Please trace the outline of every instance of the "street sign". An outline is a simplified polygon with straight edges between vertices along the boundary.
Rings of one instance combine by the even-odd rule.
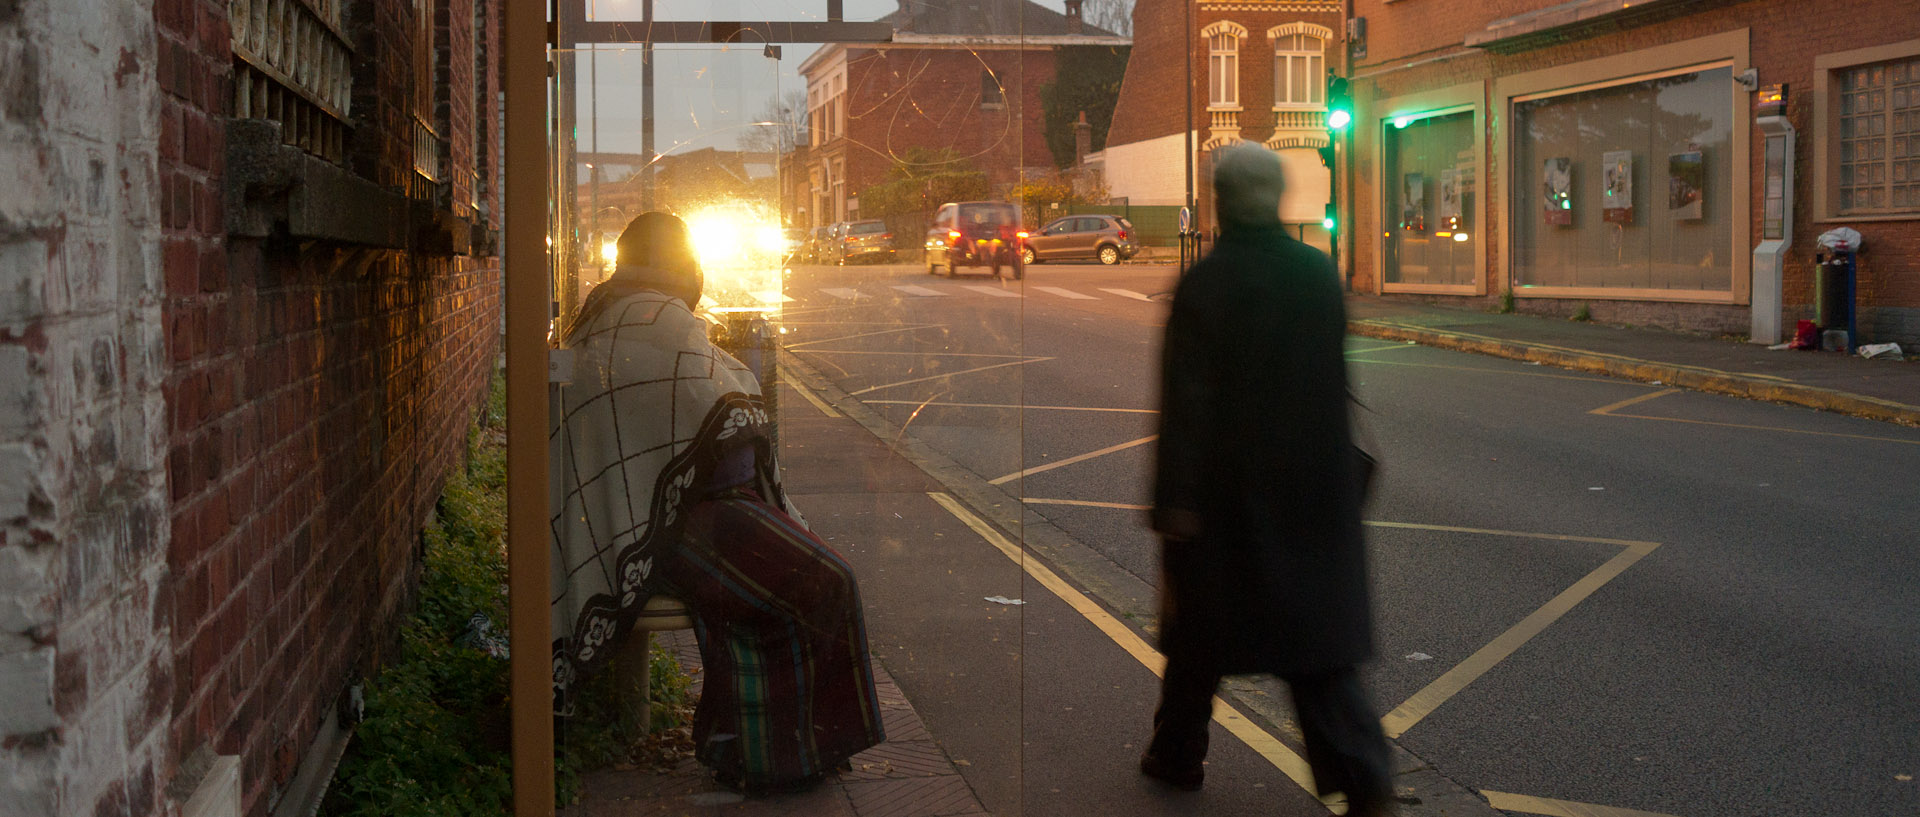
[[[1179,224],[1179,229],[1181,233],[1186,233],[1190,231],[1192,218],[1190,208],[1184,206],[1180,209],[1178,218]]]

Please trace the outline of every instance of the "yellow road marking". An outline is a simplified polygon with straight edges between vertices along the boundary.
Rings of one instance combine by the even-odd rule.
[[[944,492],[928,492],[930,497],[1021,567],[1027,573],[1076,611],[1157,676],[1164,675],[1165,659],[1137,634],[1037,560],[1028,558],[1024,551]],[[1315,791],[1310,768],[1303,758],[1241,714],[1230,703],[1215,697],[1212,718],[1311,794]]]
[[[782,373],[780,380],[797,392],[807,401],[829,418],[836,418],[841,415],[809,388],[799,382],[789,375]]]
[[[1365,525],[1375,527],[1424,530],[1492,535],[1558,541],[1565,541],[1607,544],[1630,548],[1641,548],[1649,551],[1661,544],[1656,542],[1570,535],[1424,524],[1375,521],[1365,521]]]
[[[1093,507],[1126,510],[1142,511],[1149,510],[1151,506],[1143,505],[1074,500],[1033,498],[1023,498],[1023,502],[1030,504],[1042,504]]]
[[[990,485],[999,485],[1020,478],[1066,466],[1137,446],[1157,439],[1157,434],[1065,459],[1055,462],[1027,469],[989,480]]]
[[[1347,350],[1343,353],[1348,356],[1388,350],[1412,348],[1418,348],[1418,344],[1402,344],[1381,346],[1365,349],[1353,349]]]
[[[1585,382],[1620,383],[1618,379],[1601,376],[1584,376],[1564,374],[1555,374],[1548,372],[1509,371],[1500,369],[1380,360],[1358,359],[1352,363],[1385,366],[1396,366],[1474,372],[1516,376],[1571,380]]]
[[[829,355],[904,356],[933,357],[990,358],[1010,359],[1028,357],[1025,355],[1017,354],[964,353],[939,351],[889,351],[867,350],[831,350],[809,349],[805,354],[816,355]]]
[[[1620,409],[1658,397],[1683,391],[1675,388],[1640,396],[1591,410],[1590,414],[1620,418],[1712,426],[1739,429],[1768,431],[1916,445],[1920,445],[1920,439],[1906,439],[1798,429],[1781,427],[1645,415],[1615,413]]]
[[[1597,415],[1606,415],[1613,411],[1681,391],[1676,388],[1668,388],[1624,400],[1595,409],[1588,413]]]
[[[1557,817],[1674,817],[1670,815],[1632,809],[1573,802],[1486,790],[1481,790],[1481,794],[1488,799],[1490,805],[1496,809]]]
[[[1421,690],[1384,717],[1382,723],[1388,738],[1398,738],[1413,726],[1599,589],[1656,548],[1656,542],[1626,543],[1626,549],[1567,589]]]
[[[983,366],[946,373],[868,387],[851,393],[852,397],[880,390],[911,384],[943,379],[1000,368],[1053,360],[1053,357],[1038,357]]]
[[[1114,408],[1022,405],[951,402],[935,402],[927,403],[911,400],[870,400],[864,402],[871,404],[888,404],[921,405],[936,407],[980,408],[1034,410],[1069,411],[1149,414],[1158,414],[1157,410]]]

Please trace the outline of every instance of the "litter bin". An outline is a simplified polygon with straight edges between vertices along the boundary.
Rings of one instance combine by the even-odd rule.
[[[1817,263],[1815,286],[1815,321],[1825,333],[1845,332],[1843,351],[1850,353],[1857,347],[1856,292],[1856,254],[1862,246],[1860,233],[1849,228],[1836,228],[1821,235],[1817,242],[1822,249],[1816,256]],[[1823,341],[1823,348],[1840,345]]]

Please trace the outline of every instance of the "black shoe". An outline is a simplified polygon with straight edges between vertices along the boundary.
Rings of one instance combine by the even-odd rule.
[[[1173,788],[1183,791],[1197,791],[1201,789],[1204,779],[1204,765],[1200,762],[1176,763],[1150,751],[1142,755],[1140,763],[1140,771],[1147,776],[1155,779]]]

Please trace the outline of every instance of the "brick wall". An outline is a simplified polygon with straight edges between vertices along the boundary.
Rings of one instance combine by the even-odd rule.
[[[849,54],[847,136],[854,144],[845,152],[849,196],[884,180],[894,160],[911,147],[950,148],[971,160],[996,187],[1017,182],[1019,167],[1052,168],[1041,120],[1040,87],[1053,80],[1053,50],[988,50],[895,48],[886,50],[856,49]],[[981,108],[982,71],[992,71],[1004,88],[1004,104],[1000,109]]]
[[[0,165],[8,169],[0,203],[0,701],[0,815],[150,814],[157,806],[166,753],[168,683],[165,553],[161,330],[158,277],[160,184],[155,177],[156,10],[138,1],[107,11],[87,3],[0,3]],[[173,13],[167,19],[193,31],[198,20]]]
[[[1763,84],[1786,83],[1790,88],[1788,118],[1799,132],[1794,241],[1784,265],[1785,324],[1790,329],[1795,318],[1811,316],[1815,240],[1820,233],[1844,224],[1862,232],[1868,250],[1861,255],[1860,292],[1863,334],[1881,340],[1920,342],[1920,220],[1864,222],[1842,219],[1817,224],[1813,219],[1815,142],[1826,137],[1813,131],[1813,59],[1822,54],[1920,38],[1920,20],[1902,0],[1861,0],[1842,15],[1807,14],[1804,4],[1781,0],[1732,3],[1655,22],[1504,55],[1463,49],[1463,38],[1492,20],[1548,6],[1548,0],[1511,0],[1490,5],[1472,0],[1437,0],[1415,4],[1357,0],[1354,13],[1368,18],[1370,57],[1355,69],[1358,74],[1377,74],[1361,83],[1357,93],[1382,98],[1466,82],[1485,82],[1491,95],[1491,78],[1612,55],[1744,28],[1750,30],[1750,60]],[[1619,303],[1604,308],[1618,319],[1696,329],[1745,333],[1747,308]],[[1737,233],[1737,250],[1747,253],[1758,239],[1762,214],[1762,134],[1754,128],[1750,147],[1751,223]],[[1356,236],[1379,227],[1375,206],[1380,192],[1363,186],[1357,190]],[[1503,224],[1487,225],[1489,276],[1496,278],[1504,237]],[[1482,162],[1484,196],[1498,190],[1496,145],[1490,143]],[[1356,248],[1356,273],[1369,280],[1377,263],[1366,241]],[[1356,155],[1355,184],[1369,186],[1371,155]],[[1573,304],[1535,304],[1534,309],[1571,311]],[[1856,25],[1863,18],[1877,21],[1869,30]],[[1488,301],[1497,296],[1502,284],[1495,279]],[[1736,89],[1736,100],[1751,99]],[[1596,302],[1595,318],[1605,318]]]
[[[417,580],[419,530],[464,447],[464,434],[497,354],[500,275],[491,259],[321,242],[228,237],[222,219],[222,117],[229,113],[221,82],[232,59],[225,29],[225,1],[167,0],[194,4],[201,36],[171,49],[191,84],[166,89],[161,166],[172,191],[162,209],[166,223],[167,385],[171,623],[171,768],[200,750],[239,757],[244,814],[263,815],[278,803],[318,728],[350,682],[374,669]],[[474,60],[497,38],[497,8],[474,0],[435,0],[435,43],[414,43],[413,0],[368,0],[348,7],[348,27],[357,53],[350,168],[387,188],[405,190],[412,172],[412,56],[416,48],[438,48],[437,126],[448,136],[448,186],[437,198],[457,215],[473,216],[467,172],[479,166],[481,146],[498,146],[497,73],[480,71]]]

